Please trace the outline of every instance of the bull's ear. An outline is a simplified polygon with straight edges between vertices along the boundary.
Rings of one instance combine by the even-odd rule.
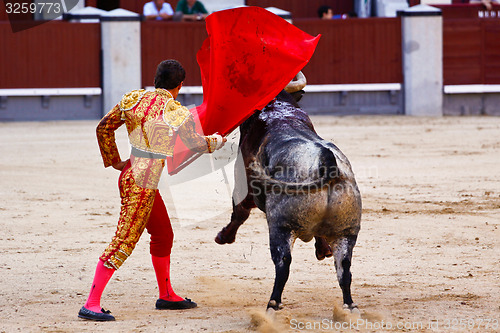
[[[297,103],[301,100],[305,92],[304,90],[299,90],[299,91],[291,93],[290,94]]]

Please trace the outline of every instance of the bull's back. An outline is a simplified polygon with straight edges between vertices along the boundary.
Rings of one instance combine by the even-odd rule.
[[[349,161],[337,147],[318,136],[307,114],[286,100],[279,100],[287,96],[278,96],[277,101],[269,104],[261,113],[252,117],[242,129],[246,136],[246,140],[242,140],[242,149],[249,157],[246,162],[256,157],[258,161],[272,178],[283,182],[308,183],[321,176],[321,169],[325,171],[334,164],[338,173],[327,186],[315,191],[292,193],[282,191],[266,192],[263,187],[258,188],[259,195],[254,195],[254,200],[258,207],[265,212],[269,223],[279,223],[293,230],[296,236],[304,241],[309,241],[315,236],[325,237],[329,241],[346,234],[356,234],[359,230],[361,211],[361,199]]]
[[[270,141],[266,150],[269,169],[272,175],[284,181],[306,182],[313,181],[322,173],[317,170],[324,167],[325,171],[331,163],[335,163],[337,175],[326,186],[319,190],[294,193],[284,193],[279,191],[267,194],[265,207],[267,216],[279,216],[279,220],[288,227],[295,231],[295,235],[304,241],[309,241],[315,236],[325,237],[329,241],[345,235],[358,234],[361,216],[361,197],[349,162],[343,153],[334,145],[326,142],[320,138],[316,140],[289,135],[295,139]],[[280,173],[280,169],[287,172]]]

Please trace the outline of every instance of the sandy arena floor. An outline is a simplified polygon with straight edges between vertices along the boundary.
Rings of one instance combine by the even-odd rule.
[[[319,134],[337,144],[351,160],[363,198],[363,222],[353,260],[353,297],[361,311],[361,318],[343,316],[336,311],[342,302],[331,259],[318,262],[314,255],[314,244],[297,241],[289,280],[284,293],[285,308],[270,319],[263,315],[274,280],[274,268],[269,254],[267,226],[263,213],[255,211],[240,231],[236,244],[220,246],[213,241],[214,236],[229,221],[231,204],[227,189],[220,172],[184,184],[171,186],[169,206],[176,238],[173,251],[172,282],[179,295],[193,298],[199,305],[198,309],[174,312],[154,310],[157,288],[148,248],[149,236],[144,234],[133,255],[114,276],[103,295],[103,306],[113,311],[117,321],[109,323],[87,322],[76,317],[87,296],[98,257],[114,233],[119,209],[116,170],[103,168],[94,133],[97,122],[0,123],[0,180],[0,253],[0,332],[265,332],[322,331],[340,331],[395,332],[499,332],[500,315],[500,117],[421,118],[380,116],[376,117],[312,117]],[[119,144],[123,157],[129,151],[124,130],[120,129]]]

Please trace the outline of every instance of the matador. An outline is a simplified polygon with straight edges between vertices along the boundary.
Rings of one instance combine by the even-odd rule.
[[[180,137],[183,142],[190,150],[201,153],[210,153],[222,147],[226,139],[219,135],[202,136],[196,132],[192,112],[175,100],[182,86],[186,72],[177,60],[165,60],[158,65],[155,77],[155,91],[136,90],[124,95],[121,101],[102,119],[97,127],[97,139],[105,167],[111,166],[120,171],[119,186],[121,201],[121,209],[116,232],[110,243],[99,258],[93,282],[87,301],[80,310],[78,316],[87,320],[106,321],[116,320],[109,310],[104,310],[100,304],[102,294],[113,273],[118,269],[131,254],[144,230],[150,234],[150,251],[159,289],[159,297],[156,303],[156,309],[187,309],[197,307],[196,303],[187,298],[180,297],[173,291],[170,280],[170,257],[173,240],[173,233],[167,210],[157,187],[167,156],[172,156],[176,139]],[[132,149],[130,159],[122,162],[115,140],[115,132],[122,124],[126,125]]]

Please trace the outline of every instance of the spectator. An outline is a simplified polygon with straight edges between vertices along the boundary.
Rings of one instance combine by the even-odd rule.
[[[318,14],[319,18],[324,19],[332,19],[333,17],[333,10],[331,7],[327,6],[320,6],[318,10]]]
[[[319,18],[324,19],[345,19],[349,17],[349,15],[345,14],[339,14],[335,15],[333,14],[333,10],[331,7],[327,6],[320,6],[318,10],[318,14]]]
[[[143,8],[143,14],[147,20],[169,20],[173,18],[174,13],[171,5],[163,0],[153,0],[153,1],[146,3]]]
[[[208,16],[208,12],[204,6],[200,1],[194,0],[180,0],[177,5],[176,12],[181,12],[183,15],[183,20],[187,21],[202,20]]]

